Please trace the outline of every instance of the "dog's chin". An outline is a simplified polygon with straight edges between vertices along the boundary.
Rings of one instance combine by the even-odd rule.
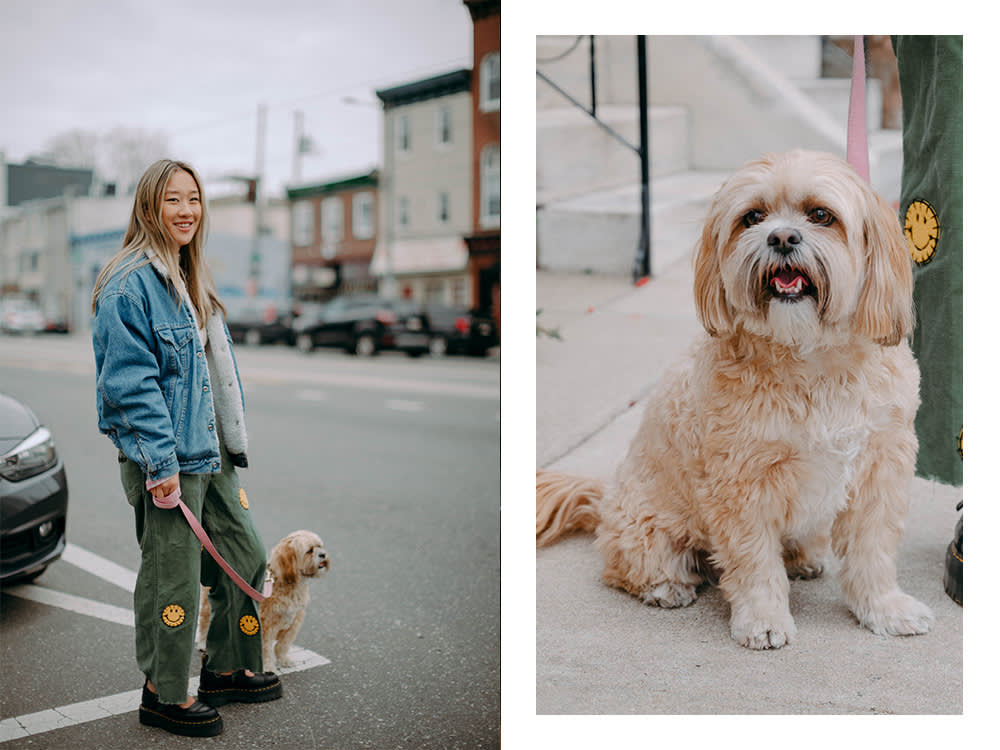
[[[824,346],[831,339],[832,333],[824,324],[819,313],[818,306],[815,296],[808,294],[801,294],[792,299],[787,296],[768,295],[759,308],[753,313],[742,316],[742,327],[749,332],[776,344],[804,352]]]

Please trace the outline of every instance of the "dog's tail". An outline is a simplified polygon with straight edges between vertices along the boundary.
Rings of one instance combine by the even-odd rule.
[[[576,477],[557,472],[537,471],[536,476],[536,546],[541,547],[552,543],[571,531],[594,532],[599,521],[597,504],[604,492],[604,483],[600,480]]]

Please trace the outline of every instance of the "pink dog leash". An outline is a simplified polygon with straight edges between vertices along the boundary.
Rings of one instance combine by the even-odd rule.
[[[254,600],[259,602],[271,596],[273,583],[269,575],[264,585],[262,593],[255,590],[225,561],[212,543],[204,529],[193,513],[181,499],[180,486],[171,493],[162,497],[153,497],[153,502],[156,507],[164,509],[180,508],[192,530],[205,548],[226,574],[236,583],[238,587]]]
[[[856,35],[854,45],[852,73],[849,104],[847,140],[847,160],[855,169],[863,179],[870,182],[869,164],[866,125],[866,93],[864,35]]]

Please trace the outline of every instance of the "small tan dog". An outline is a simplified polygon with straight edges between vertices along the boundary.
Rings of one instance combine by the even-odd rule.
[[[707,332],[687,360],[664,378],[652,395],[627,455],[611,483],[542,471],[536,477],[536,542],[543,547],[571,530],[595,531],[605,564],[604,580],[655,606],[676,607],[693,603],[699,583],[715,579],[731,607],[731,636],[752,649],[778,648],[797,635],[788,604],[790,578],[819,576],[831,542],[840,562],[840,582],[849,607],[861,624],[879,634],[907,635],[928,632],[934,618],[929,608],[898,589],[895,558],[907,509],[917,445],[913,424],[918,404],[919,370],[905,339],[913,325],[911,261],[896,214],[846,162],[826,154],[796,151],[750,162],[729,178],[715,196],[695,256],[695,295],[698,315]]]
[[[273,579],[272,595],[260,603],[260,615],[264,671],[275,671],[276,667],[288,667],[294,665],[287,655],[303,623],[310,597],[308,582],[325,574],[330,569],[330,561],[321,538],[313,532],[300,530],[287,535],[270,551],[268,567]],[[210,619],[210,608],[207,588],[202,589],[197,645],[203,649]]]

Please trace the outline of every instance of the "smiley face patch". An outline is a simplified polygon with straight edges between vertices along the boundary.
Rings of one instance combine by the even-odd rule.
[[[932,205],[924,200],[917,199],[911,202],[907,209],[904,222],[904,230],[909,251],[914,261],[919,264],[924,264],[930,261],[934,255],[939,241],[941,229],[938,216]]]
[[[239,620],[240,630],[246,635],[251,636],[256,635],[259,630],[259,623],[256,617],[249,615],[245,615]]]
[[[172,604],[164,608],[161,615],[163,622],[169,627],[174,628],[179,626],[184,622],[185,616],[185,611],[180,605]]]
[[[246,493],[243,488],[239,488],[239,501],[244,510],[249,510],[249,501]]]

